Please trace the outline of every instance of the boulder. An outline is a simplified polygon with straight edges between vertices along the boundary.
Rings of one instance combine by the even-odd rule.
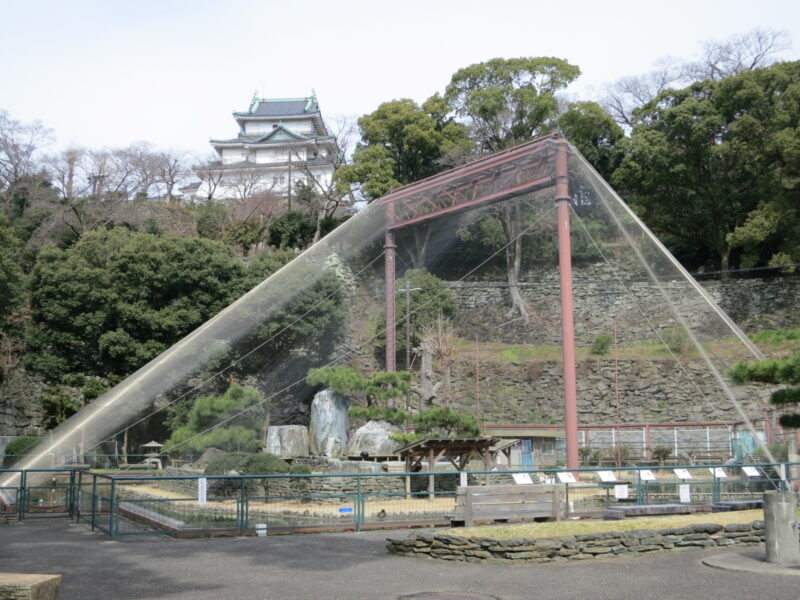
[[[327,456],[341,456],[347,445],[348,418],[347,414],[348,406],[347,399],[330,388],[326,388],[315,395],[311,405],[311,411],[309,433],[311,454]]]
[[[265,452],[273,454],[283,458],[290,458],[309,455],[309,433],[307,427],[300,425],[282,425],[280,426],[270,426],[267,432]]]
[[[370,456],[389,456],[393,454],[397,444],[388,438],[392,434],[402,433],[402,429],[383,420],[371,420],[355,431],[348,444],[347,451],[347,456],[360,456],[364,453]]]

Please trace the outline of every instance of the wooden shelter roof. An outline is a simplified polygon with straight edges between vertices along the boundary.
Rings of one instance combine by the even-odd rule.
[[[498,442],[501,439],[493,437],[473,437],[469,438],[428,438],[403,446],[396,451],[396,454],[400,456],[412,455],[413,456],[421,454],[427,457],[431,449],[437,454],[442,455],[458,455],[468,452],[482,452]]]

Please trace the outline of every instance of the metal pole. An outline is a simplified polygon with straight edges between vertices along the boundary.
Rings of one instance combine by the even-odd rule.
[[[428,484],[429,492],[429,499],[433,501],[435,489],[434,470],[435,457],[434,453],[434,449],[431,447],[429,450],[429,486]]]
[[[96,496],[97,490],[97,476],[93,474],[92,479],[92,488],[91,501],[92,505],[91,518],[91,531],[94,531],[96,524],[97,500]]]
[[[614,378],[615,392],[616,414],[616,429],[617,433],[616,438],[615,449],[616,463],[617,467],[621,467],[621,444],[622,446],[621,425],[620,400],[618,374],[619,369],[618,364],[618,356],[617,327],[616,320],[614,320],[613,325],[614,357]]]
[[[479,418],[479,424],[482,426],[484,422],[484,418],[480,394],[480,364],[479,341],[478,333],[476,334],[475,353],[475,392]]]
[[[115,518],[114,518],[116,510],[116,480],[112,479],[111,486],[110,506],[109,511],[109,524],[108,533],[109,537],[113,539],[115,536],[115,529],[117,526],[117,522]]]
[[[396,347],[395,334],[396,320],[395,316],[396,308],[395,274],[396,266],[396,247],[394,234],[392,230],[387,229],[385,233],[385,293],[386,315],[386,352],[385,363],[386,371],[391,372],[396,371]],[[386,205],[386,227],[394,222],[394,207],[391,202]]]
[[[238,501],[239,507],[239,536],[241,537],[245,535],[246,528],[245,507],[246,498],[245,487],[245,480],[241,476],[239,480],[240,482],[239,497]]]
[[[568,166],[568,149],[566,140],[561,140],[556,157],[556,191],[555,200],[557,208],[558,232],[559,267],[561,296],[563,358],[563,365],[565,400],[565,429],[567,468],[579,468],[577,401],[574,331],[570,227],[569,215],[571,200],[569,193]]]
[[[361,477],[356,474],[356,494],[354,511],[355,523],[355,528],[357,532],[361,532],[364,519],[363,509],[364,510],[361,486]]]
[[[405,369],[410,370],[411,359],[410,358],[411,353],[410,348],[410,288],[408,279],[406,277],[405,282],[405,300],[406,304],[405,327],[406,341],[405,339],[406,351],[406,362]]]
[[[25,514],[25,508],[27,501],[26,495],[27,477],[27,471],[21,471],[20,486],[17,493],[18,513],[18,521],[23,521]]]

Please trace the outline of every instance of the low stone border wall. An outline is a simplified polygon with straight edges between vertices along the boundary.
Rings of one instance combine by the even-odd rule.
[[[457,561],[495,563],[540,563],[590,559],[623,555],[628,556],[657,551],[680,551],[695,548],[706,548],[759,543],[764,541],[764,521],[755,521],[749,524],[730,524],[724,527],[716,524],[696,524],[680,528],[653,530],[649,529],[585,534],[553,538],[523,538],[499,540],[476,537],[466,537],[442,534],[410,534],[406,539],[390,540],[387,548],[391,554]]]

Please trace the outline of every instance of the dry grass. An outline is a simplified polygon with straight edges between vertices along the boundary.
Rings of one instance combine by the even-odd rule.
[[[630,518],[617,521],[568,521],[506,525],[490,525],[465,528],[454,528],[441,532],[446,534],[469,537],[481,537],[497,539],[522,538],[541,538],[616,531],[626,531],[638,529],[661,529],[676,528],[694,524],[709,523],[724,525],[750,522],[763,519],[763,510],[750,510],[714,513],[704,513],[689,515],[674,515],[659,517]]]
[[[440,513],[452,512],[454,508],[454,500],[451,496],[437,497],[433,499],[421,496],[408,499],[377,499],[368,496],[365,506],[366,515],[371,516],[384,510],[387,514]],[[304,502],[299,499],[271,499],[267,502],[251,499],[249,505],[251,510],[275,512],[288,512],[300,514],[308,514],[337,516],[340,507],[350,505],[346,500],[340,503]],[[164,489],[156,486],[138,485],[127,487],[128,492],[147,497],[178,500],[184,505],[201,508],[198,502],[187,494]],[[209,498],[215,508],[236,511],[236,500],[215,500]]]

